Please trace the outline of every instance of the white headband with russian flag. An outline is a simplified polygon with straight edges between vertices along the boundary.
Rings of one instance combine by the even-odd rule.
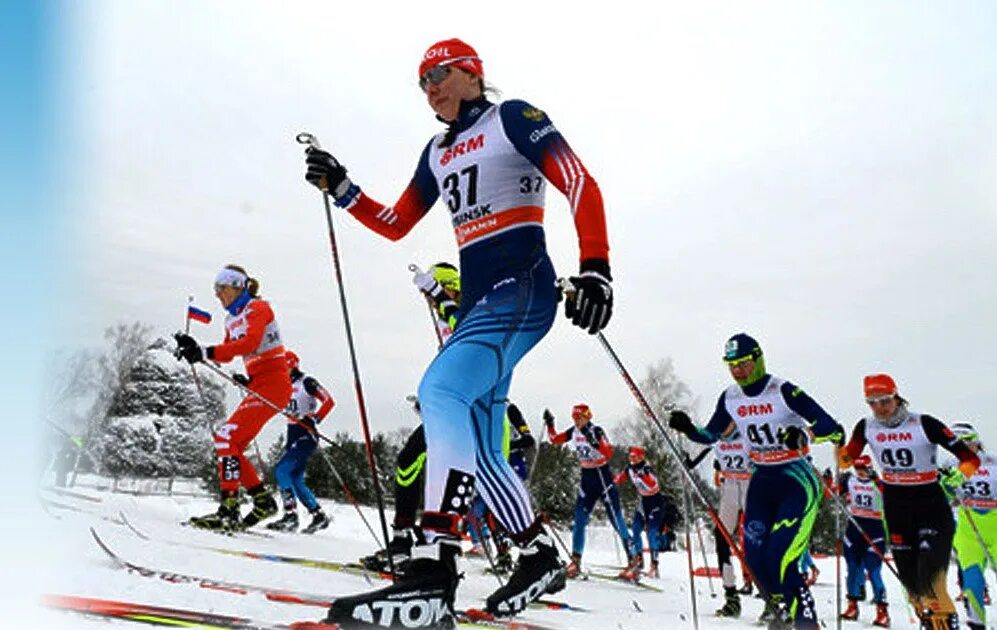
[[[215,285],[220,286],[229,286],[242,289],[246,287],[248,280],[247,275],[239,271],[227,268],[223,268],[217,275],[215,281]]]

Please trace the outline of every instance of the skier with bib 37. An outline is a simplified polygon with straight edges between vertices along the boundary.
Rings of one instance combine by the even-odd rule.
[[[308,181],[331,195],[337,205],[372,230],[394,241],[406,235],[442,196],[448,209],[460,254],[462,293],[458,327],[427,369],[419,388],[427,449],[424,507],[420,526],[426,542],[413,547],[413,559],[403,579],[386,589],[335,600],[327,618],[329,622],[364,622],[382,626],[435,627],[452,617],[458,578],[456,566],[463,519],[477,490],[520,548],[517,566],[507,582],[487,598],[487,611],[500,616],[517,613],[542,594],[564,588],[564,570],[553,543],[534,512],[526,488],[502,455],[506,402],[514,367],[552,328],[557,306],[556,276],[546,250],[543,223],[545,190],[548,181],[568,197],[580,246],[580,274],[572,279],[578,293],[566,302],[566,315],[593,335],[607,325],[612,311],[612,292],[603,202],[597,185],[545,113],[523,101],[490,102],[485,95],[483,63],[473,48],[456,38],[430,45],[419,65],[417,78],[431,108],[448,127],[425,146],[409,185],[394,205],[388,207],[367,196],[347,176],[346,170],[330,153],[312,148],[307,151]],[[423,606],[429,613],[402,621],[395,612],[403,606]]]

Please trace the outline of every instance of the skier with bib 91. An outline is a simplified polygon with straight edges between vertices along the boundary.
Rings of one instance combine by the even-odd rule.
[[[311,147],[307,151],[307,180],[332,196],[336,204],[373,231],[392,240],[402,239],[442,196],[450,217],[460,254],[462,293],[458,328],[429,365],[418,389],[427,446],[424,508],[420,525],[426,543],[413,546],[413,559],[404,577],[385,589],[335,600],[327,621],[410,627],[435,627],[453,618],[462,522],[476,489],[520,548],[517,566],[507,582],[487,598],[487,612],[497,615],[514,615],[545,592],[554,592],[564,587],[564,570],[552,541],[534,512],[525,486],[504,458],[502,448],[506,402],[514,367],[552,328],[558,301],[555,272],[546,250],[543,225],[545,185],[549,182],[568,197],[580,248],[580,273],[571,279],[577,291],[564,310],[573,323],[593,334],[606,327],[612,312],[611,280],[603,203],[598,186],[544,112],[522,101],[491,102],[485,92],[483,63],[473,47],[455,38],[431,45],[418,66],[419,83],[432,110],[448,126],[425,146],[410,183],[395,204],[387,207],[364,194],[330,153]],[[404,606],[427,611],[425,615],[397,615]]]
[[[685,412],[677,410],[670,413],[669,426],[701,444],[712,444],[737,429],[746,438],[754,470],[747,490],[744,531],[744,556],[759,586],[770,598],[763,618],[771,627],[782,628],[793,622],[797,628],[818,628],[813,596],[799,572],[798,560],[807,547],[823,494],[820,483],[807,458],[809,433],[818,441],[830,440],[841,443],[845,430],[800,388],[767,372],[760,346],[750,335],[740,333],[727,340],[723,357],[736,384],[727,388],[720,396],[712,416],[705,427],[697,428]]]

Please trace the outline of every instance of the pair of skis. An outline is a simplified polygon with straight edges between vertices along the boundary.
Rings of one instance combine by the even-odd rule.
[[[317,622],[297,622],[291,625],[262,622],[246,618],[198,611],[92,598],[54,595],[44,597],[43,603],[50,607],[94,616],[119,618],[156,625],[183,626],[206,628],[237,628],[245,630],[308,630],[333,629],[339,626]],[[130,562],[111,549],[92,526],[90,532],[97,545],[119,567],[139,576],[175,584],[195,585],[201,588],[238,595],[256,594],[274,603],[293,604],[327,609],[333,603],[329,597],[316,594],[271,588],[155,569]],[[507,620],[499,619],[482,610],[470,609],[455,611],[457,623],[463,626],[497,628],[508,630],[550,630],[546,627],[519,620]],[[560,602],[534,602],[550,609],[583,610]],[[236,555],[258,559],[264,558],[264,554],[253,554],[249,552],[236,552]],[[318,562],[296,559],[310,564]]]
[[[210,630],[339,630],[344,626],[322,622],[302,621],[285,624],[254,620],[250,618],[172,607],[157,606],[123,601],[63,595],[44,595],[41,602],[47,607],[94,617],[118,619],[159,626],[200,628]],[[480,611],[457,611],[455,617],[459,627],[495,628],[505,630],[551,630],[547,627],[525,622],[501,620]]]

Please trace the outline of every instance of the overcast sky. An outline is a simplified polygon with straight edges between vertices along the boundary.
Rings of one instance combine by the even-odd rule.
[[[208,343],[222,338],[221,311],[210,290],[215,271],[228,262],[241,263],[260,279],[288,344],[339,401],[331,426],[357,432],[356,410],[320,195],[303,180],[303,158],[294,133],[310,130],[349,168],[351,176],[371,197],[392,204],[408,181],[427,139],[440,128],[417,86],[416,67],[428,44],[455,35],[475,46],[483,60],[487,79],[508,98],[524,98],[547,112],[600,184],[606,204],[617,305],[607,336],[636,376],[657,359],[670,357],[707,414],[729,377],[719,358],[724,339],[745,330],[761,340],[770,370],[801,385],[849,428],[864,412],[861,376],[878,370],[893,373],[913,407],[950,421],[973,420],[994,440],[995,286],[997,218],[997,5],[990,3],[628,3],[547,7],[542,3],[241,3],[128,1],[66,4],[73,35],[66,40],[67,115],[77,129],[74,218],[76,291],[67,296],[67,341],[97,345],[102,328],[120,320],[143,320],[165,335],[179,328],[188,294],[216,316],[209,328],[194,324],[196,337]],[[402,242],[390,243],[339,212],[335,217],[359,359],[374,431],[415,425],[404,401],[434,353],[433,332],[406,265],[457,259],[447,214],[437,208]],[[634,407],[628,391],[595,341],[560,318],[552,333],[519,365],[511,392],[536,427],[546,405],[566,424],[570,405],[584,399],[610,427]],[[562,276],[576,271],[578,247],[566,200],[551,188],[545,222],[551,254]],[[284,429],[277,420],[266,431],[270,439]]]

